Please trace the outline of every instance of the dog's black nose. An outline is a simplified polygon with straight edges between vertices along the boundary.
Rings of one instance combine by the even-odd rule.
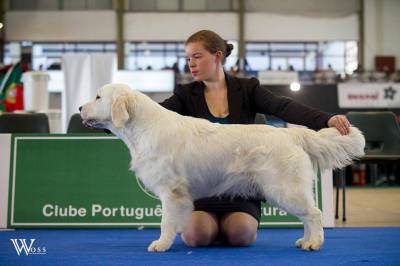
[[[80,112],[82,110],[82,106],[80,106],[79,109]]]

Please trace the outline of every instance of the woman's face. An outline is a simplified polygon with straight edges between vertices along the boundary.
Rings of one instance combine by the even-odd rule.
[[[193,77],[197,81],[205,81],[212,80],[216,74],[220,59],[218,58],[217,54],[213,54],[206,50],[201,42],[195,42],[191,43],[187,43],[185,47],[185,51],[186,57],[188,61],[189,68]]]

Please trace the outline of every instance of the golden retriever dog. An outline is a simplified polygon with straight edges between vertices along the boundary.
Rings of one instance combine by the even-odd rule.
[[[162,203],[161,236],[149,245],[148,252],[162,252],[168,250],[173,243],[177,233],[182,232],[189,220],[193,207],[193,201],[200,198],[223,195],[250,197],[256,195],[261,195],[270,203],[298,217],[304,223],[304,236],[295,242],[296,246],[306,250],[319,250],[324,241],[321,211],[315,205],[312,188],[314,172],[317,164],[322,170],[340,168],[350,164],[353,159],[362,157],[364,153],[365,139],[357,128],[351,126],[349,135],[341,135],[336,128],[326,128],[317,132],[309,129],[299,128],[277,128],[265,125],[223,125],[210,122],[204,119],[183,116],[166,109],[143,94],[132,90],[125,84],[108,84],[98,90],[96,99],[80,107],[83,123],[88,127],[108,129],[121,139],[129,148],[132,159],[131,168],[147,188],[159,197]]]

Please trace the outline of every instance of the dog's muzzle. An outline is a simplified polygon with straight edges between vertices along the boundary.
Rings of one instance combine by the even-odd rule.
[[[82,122],[85,127],[92,128],[102,128],[103,124],[97,121],[98,120],[91,119],[87,119],[89,120],[83,120]]]
[[[106,128],[105,129],[103,124],[96,121],[97,120],[90,119],[88,120],[83,120],[82,123],[85,127],[87,127],[91,129],[104,129],[104,132],[108,134],[112,134],[112,132]]]

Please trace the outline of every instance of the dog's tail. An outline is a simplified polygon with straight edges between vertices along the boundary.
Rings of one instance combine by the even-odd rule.
[[[364,155],[365,139],[360,130],[355,127],[350,127],[350,133],[342,136],[336,128],[325,128],[317,132],[310,130],[292,128],[296,133],[294,134],[297,141],[299,141],[303,148],[309,155],[313,162],[317,162],[321,170],[326,169],[342,168],[352,163],[352,160],[360,158]]]

